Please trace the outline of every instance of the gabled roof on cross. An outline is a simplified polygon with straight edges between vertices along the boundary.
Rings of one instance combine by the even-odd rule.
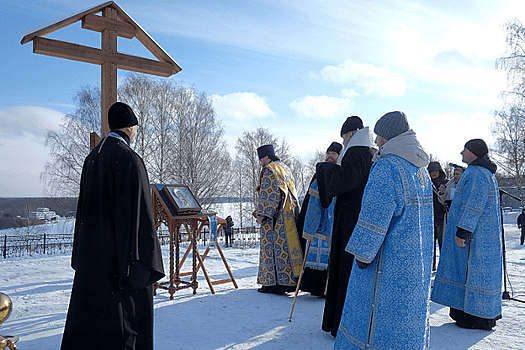
[[[109,1],[82,11],[26,33],[21,40],[22,45],[33,40],[33,51],[37,53],[96,64],[102,64],[109,61],[116,62],[117,68],[129,70],[167,77],[180,72],[181,68],[174,59],[157,44],[154,39],[121,8],[113,1]],[[106,29],[112,30],[119,36],[130,39],[136,37],[159,61],[114,52],[110,55],[102,50],[81,45],[43,38],[46,35],[77,22],[82,20],[82,28],[101,32]],[[111,8],[117,12],[117,19],[95,15],[107,8]]]

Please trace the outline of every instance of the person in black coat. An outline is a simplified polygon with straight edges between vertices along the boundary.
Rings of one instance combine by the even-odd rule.
[[[226,218],[226,224],[224,228],[225,238],[225,246],[228,247],[232,247],[233,242],[233,238],[232,236],[234,223],[233,220],[230,215]]]
[[[441,251],[443,236],[443,232],[446,209],[444,201],[441,198],[445,191],[445,186],[448,181],[444,172],[439,162],[435,161],[431,161],[428,166],[427,169],[431,177],[434,191],[433,192],[434,220],[434,240],[438,242],[439,248]]]
[[[518,228],[522,229],[521,230],[520,245],[523,245],[525,240],[525,209],[523,209],[521,214],[518,216],[517,221]]]
[[[353,263],[354,257],[345,251],[347,243],[356,224],[361,207],[361,201],[375,151],[372,136],[368,127],[364,127],[362,120],[357,116],[350,116],[344,123],[341,129],[341,134],[343,138],[344,148],[336,164],[326,162],[317,164],[316,169],[321,206],[328,208],[334,196],[336,198],[331,248],[329,260],[327,290],[322,325],[323,330],[331,333],[335,338],[338,329],[345,300],[348,282]]]
[[[72,256],[72,264],[75,274],[61,347],[62,350],[103,349],[153,349],[153,283],[164,276],[164,272],[160,246],[156,234],[149,180],[143,160],[128,145],[136,137],[137,120],[129,105],[117,102],[109,108],[108,121],[111,132],[90,153],[85,160],[82,173],[76,219]]]

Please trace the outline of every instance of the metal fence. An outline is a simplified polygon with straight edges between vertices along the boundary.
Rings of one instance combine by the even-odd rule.
[[[233,247],[241,249],[252,248],[258,246],[260,242],[260,228],[249,227],[251,228],[232,228]],[[196,245],[205,247],[209,244],[210,234],[209,230],[206,226],[200,233]],[[158,235],[161,246],[162,245],[168,244],[170,239],[168,230],[159,230]],[[185,230],[181,228],[180,237],[180,246],[185,246],[189,245],[189,236]],[[217,243],[223,246],[225,243],[225,238],[224,233],[222,230],[217,233]]]
[[[44,233],[42,234],[10,235],[4,235],[2,242],[1,249],[3,258],[23,256],[31,256],[37,254],[53,254],[67,252],[71,250],[73,241],[73,234],[54,234]]]
[[[3,258],[26,256],[30,256],[38,254],[53,254],[70,252],[73,244],[73,234],[58,234],[42,233],[38,234],[4,235],[1,242],[0,249]],[[233,228],[233,248],[244,249],[255,247],[259,245],[260,228]],[[204,228],[197,241],[198,246],[206,247],[209,242],[210,235],[209,229]],[[166,230],[158,230],[159,241],[161,245],[169,244],[169,232]],[[189,246],[189,236],[183,228],[181,231],[181,246]],[[222,230],[217,233],[217,243],[224,246],[225,238]]]

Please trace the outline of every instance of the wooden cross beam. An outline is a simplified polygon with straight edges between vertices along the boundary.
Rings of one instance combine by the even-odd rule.
[[[53,23],[24,35],[21,41],[22,45],[32,40],[34,53],[101,65],[101,137],[105,136],[110,132],[107,120],[107,114],[110,106],[117,101],[117,69],[122,69],[160,76],[168,77],[181,71],[180,66],[125,12],[113,0],[94,7]],[[101,45],[100,49],[43,37],[48,34],[72,24],[82,20],[82,28],[101,33]],[[117,37],[131,39],[135,37],[159,60],[155,60],[119,53],[117,49]],[[98,15],[101,11],[102,17]]]

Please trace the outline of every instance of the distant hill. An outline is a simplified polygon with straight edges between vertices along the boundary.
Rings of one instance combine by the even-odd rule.
[[[24,221],[17,217],[27,218],[30,212],[42,207],[49,208],[49,210],[55,211],[58,215],[63,217],[70,216],[75,216],[76,209],[78,198],[76,197],[32,197],[28,198],[24,197],[18,198],[0,198],[0,229],[3,229],[13,227],[20,227],[25,225]]]

